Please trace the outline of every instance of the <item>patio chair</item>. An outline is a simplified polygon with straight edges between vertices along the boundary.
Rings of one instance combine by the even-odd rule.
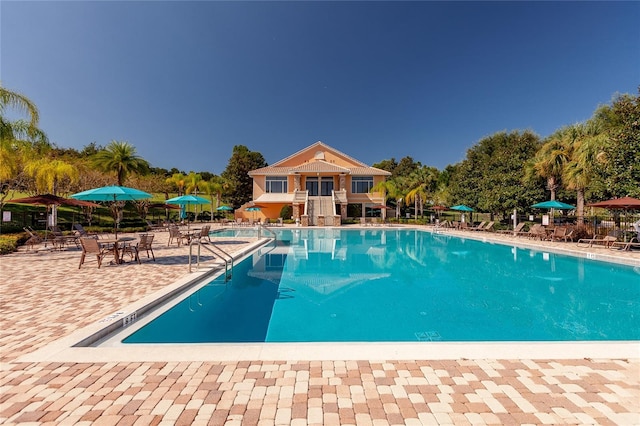
[[[627,251],[631,251],[632,248],[639,248],[640,250],[640,241],[637,237],[633,237],[629,242],[616,241],[612,243],[611,244],[609,248],[618,250]]]
[[[207,238],[208,241],[211,242],[209,234],[211,226],[209,225],[205,225],[201,228],[200,233],[200,238]]]
[[[121,257],[121,261],[125,254],[129,254],[133,260],[134,260],[141,264],[140,253],[142,251],[146,251],[147,257],[149,259],[149,252],[151,252],[151,256],[155,262],[155,256],[153,251],[152,244],[154,238],[154,234],[140,234],[138,243],[135,246],[130,244],[125,244],[122,250]]]
[[[168,246],[175,240],[178,246],[178,248],[181,244],[183,239],[187,238],[179,229],[178,227],[174,225],[170,225],[168,229],[169,233],[169,237],[167,245]]]
[[[80,242],[82,249],[82,253],[78,269],[80,269],[84,262],[87,255],[95,255],[97,259],[99,269],[101,267],[102,259],[107,255],[114,252],[113,248],[104,247],[100,245],[98,239],[94,237],[80,237]]]
[[[37,244],[41,243],[44,241],[34,230],[30,228],[24,227],[24,231],[29,235],[29,237],[25,243],[26,247],[27,245],[27,250],[29,250],[33,249],[34,245]]]

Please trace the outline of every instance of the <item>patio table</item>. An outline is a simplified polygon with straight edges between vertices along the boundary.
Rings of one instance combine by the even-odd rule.
[[[98,243],[102,246],[103,245],[107,245],[112,244],[114,253],[114,260],[115,264],[119,264],[123,263],[120,253],[120,245],[122,242],[122,249],[124,249],[125,245],[130,242],[137,239],[134,237],[121,237],[117,238],[98,239]]]

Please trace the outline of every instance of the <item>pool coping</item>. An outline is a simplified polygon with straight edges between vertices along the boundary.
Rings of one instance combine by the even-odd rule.
[[[222,272],[220,264],[201,268],[159,291],[149,295],[106,317],[44,347],[18,358],[15,362],[135,362],[158,361],[248,361],[305,360],[343,360],[376,359],[397,360],[418,359],[431,360],[503,358],[518,359],[579,359],[584,358],[605,359],[640,359],[640,341],[533,342],[529,341],[505,342],[359,342],[251,343],[241,344],[223,343],[201,344],[145,344],[92,347],[80,347],[79,344],[90,345],[122,329],[135,320],[138,312],[142,314],[151,310],[171,297],[187,291],[206,277]],[[615,261],[584,256],[584,252],[559,249],[555,247],[542,247],[522,241],[508,241],[488,238],[484,235],[448,232],[451,236],[526,248],[543,252],[551,252],[633,266],[640,266],[640,262],[624,262],[630,260],[612,257]],[[234,256],[234,260],[242,258],[270,242],[271,238],[262,238]],[[432,228],[402,227],[427,232],[433,232]]]

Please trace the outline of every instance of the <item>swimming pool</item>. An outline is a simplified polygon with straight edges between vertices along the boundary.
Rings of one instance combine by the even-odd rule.
[[[407,229],[378,229],[356,230],[325,228],[278,230],[278,242],[262,248],[235,266],[232,280],[227,281],[221,276],[199,287],[180,302],[147,324],[142,319],[124,343],[287,342],[540,341],[640,340],[640,275],[634,268],[591,260]]]

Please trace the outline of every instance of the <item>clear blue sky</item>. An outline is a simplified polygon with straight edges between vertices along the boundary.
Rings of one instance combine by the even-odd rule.
[[[562,126],[588,119],[599,104],[609,103],[615,93],[637,93],[640,77],[640,2],[216,2],[0,1],[1,45],[0,78],[4,87],[25,94],[39,106],[42,128],[58,146],[80,148],[92,142],[105,145],[112,140],[127,140],[155,167],[222,173],[237,143],[259,152],[271,164],[319,140],[369,164],[405,156],[440,169],[463,160],[468,149],[485,136],[501,130],[531,129],[544,138]]]

